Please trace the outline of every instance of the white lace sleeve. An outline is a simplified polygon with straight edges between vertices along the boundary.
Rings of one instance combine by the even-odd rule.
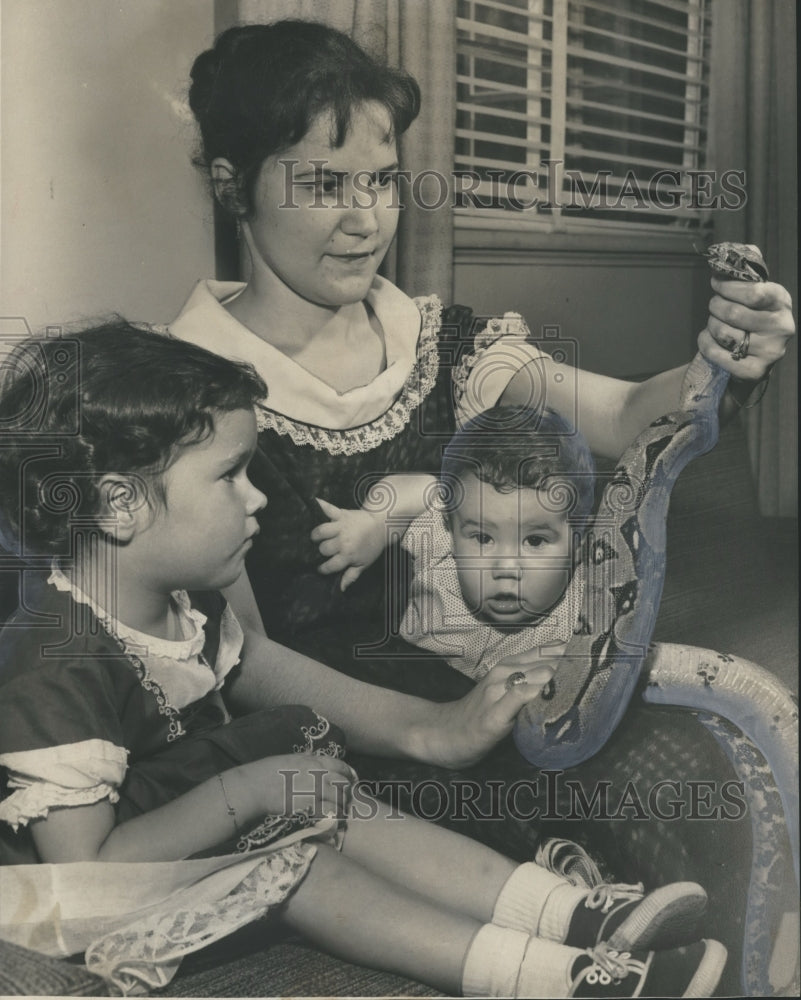
[[[33,750],[11,752],[0,755],[0,764],[8,769],[11,794],[0,803],[0,819],[12,825],[15,831],[33,819],[47,816],[50,808],[91,804],[107,797],[112,803],[119,800],[118,789],[126,773],[128,751],[103,740],[94,739],[65,745]]]
[[[496,405],[514,375],[524,367],[529,366],[532,373],[545,385],[545,362],[549,357],[530,341],[530,332],[522,316],[516,313],[506,313],[502,318],[490,319],[485,330],[476,336],[475,349],[473,353],[465,357],[454,372],[456,411],[457,422],[461,427],[469,420]]]

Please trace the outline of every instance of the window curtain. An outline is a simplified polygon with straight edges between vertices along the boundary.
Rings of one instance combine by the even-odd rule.
[[[409,182],[400,181],[399,196],[402,206],[398,235],[381,271],[411,296],[436,292],[446,305],[452,301],[453,259],[453,223],[450,199],[439,207],[426,208],[422,203],[434,206],[441,200],[442,185],[436,177],[451,178],[455,121],[455,4],[444,0],[218,0],[215,23],[218,31],[235,23],[267,22],[289,17],[323,21],[350,35],[373,55],[412,74],[420,85],[423,101],[420,115],[400,142],[401,167],[419,178],[425,171],[423,183],[413,189]],[[413,190],[420,196],[412,199]]]
[[[715,0],[712,7],[710,132],[712,143],[712,163],[718,172],[729,169],[744,170],[746,177],[747,202],[739,211],[716,211],[715,239],[754,243],[762,248],[773,279],[789,289],[797,305],[798,288],[797,239],[796,42],[796,0]],[[745,411],[750,455],[762,513],[771,516],[797,516],[797,347],[795,342],[775,370],[761,405]]]

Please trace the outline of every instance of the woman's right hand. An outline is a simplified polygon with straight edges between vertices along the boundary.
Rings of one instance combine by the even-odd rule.
[[[457,701],[437,705],[435,723],[419,735],[420,745],[415,755],[429,762],[454,769],[468,766],[478,761],[512,730],[517,716],[522,707],[539,696],[543,688],[558,667],[559,658],[543,660],[537,656],[527,663],[523,655],[498,664],[487,673],[466,696]],[[518,672],[525,674],[526,682],[507,687],[507,678]]]
[[[703,355],[741,380],[757,381],[765,377],[773,365],[783,357],[795,332],[791,296],[783,286],[770,282],[746,282],[712,277],[711,282],[715,294],[710,301],[707,327],[698,336],[698,346]],[[731,351],[743,342],[746,330],[750,335],[747,355],[740,360],[733,360]]]
[[[261,759],[234,769],[225,775],[225,783],[233,809],[239,816],[253,810],[237,806],[237,799],[245,795],[250,802],[257,801],[259,813],[270,815],[289,815],[299,812],[307,812],[316,819],[333,816],[341,819],[346,814],[353,784],[357,779],[355,771],[342,759],[305,753],[290,753]]]

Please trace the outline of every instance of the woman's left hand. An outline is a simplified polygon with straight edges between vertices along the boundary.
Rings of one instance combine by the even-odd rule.
[[[537,655],[529,664],[524,654],[501,663],[492,668],[467,695],[456,701],[432,704],[435,720],[415,735],[419,745],[414,746],[412,755],[421,760],[454,769],[468,766],[480,760],[503,738],[511,732],[518,714],[525,704],[537,698],[559,665],[559,657],[547,661]],[[510,677],[519,673],[525,675],[525,683],[508,683]]]
[[[703,355],[739,379],[758,381],[766,376],[772,366],[783,357],[796,328],[792,313],[792,301],[788,291],[783,286],[769,282],[752,282],[724,280],[713,276],[711,283],[716,294],[710,300],[708,325],[698,336],[698,347]],[[743,343],[746,331],[750,334],[747,356],[735,361],[731,353]]]
[[[384,514],[360,509],[342,509],[318,497],[319,506],[330,520],[326,523],[316,526],[311,533],[311,540],[319,545],[320,554],[328,558],[318,569],[323,574],[343,573],[340,585],[341,592],[358,579],[362,572],[378,558],[386,545],[387,537]]]

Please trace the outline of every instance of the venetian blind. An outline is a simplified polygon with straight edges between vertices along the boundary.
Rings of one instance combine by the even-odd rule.
[[[707,0],[457,0],[457,116],[455,173],[462,178],[458,215],[488,215],[502,225],[509,219],[537,220],[564,228],[593,226],[698,228],[708,216],[710,179],[706,167],[708,92],[709,12]]]

